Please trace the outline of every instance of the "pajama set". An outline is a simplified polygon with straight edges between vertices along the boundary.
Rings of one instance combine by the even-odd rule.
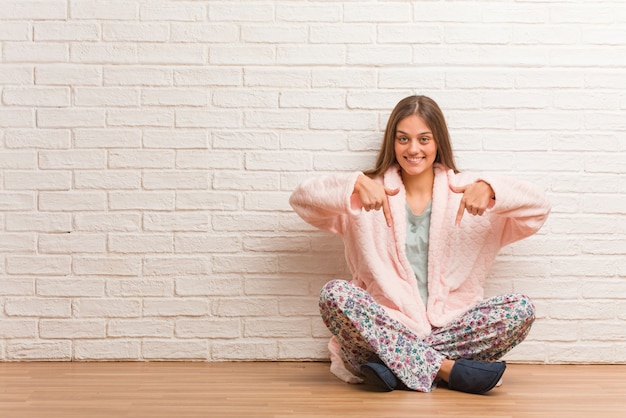
[[[545,194],[530,183],[493,174],[455,173],[436,163],[432,202],[423,215],[412,214],[406,204],[406,194],[398,166],[391,167],[385,174],[376,180],[389,189],[400,189],[399,193],[388,198],[393,225],[389,228],[382,211],[364,211],[358,195],[352,192],[359,172],[329,175],[311,179],[298,186],[290,198],[291,205],[305,221],[318,228],[340,235],[344,240],[346,260],[352,274],[352,281],[334,280],[325,285],[320,294],[320,310],[325,324],[333,335],[329,344],[332,372],[344,381],[353,382],[360,380],[348,370],[357,371],[363,363],[381,361],[410,389],[427,392],[434,388],[437,373],[444,359],[497,360],[525,338],[534,319],[534,309],[531,301],[522,294],[510,294],[484,299],[483,282],[500,248],[531,235],[541,228],[550,210]],[[489,183],[497,196],[494,204],[481,216],[464,215],[458,228],[454,223],[462,195],[451,191],[450,186],[462,186],[479,180]]]

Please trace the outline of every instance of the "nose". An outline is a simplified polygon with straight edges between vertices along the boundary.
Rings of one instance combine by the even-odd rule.
[[[419,142],[419,140],[415,139],[411,139],[409,145],[409,152],[414,153],[416,153],[420,151],[421,149]]]

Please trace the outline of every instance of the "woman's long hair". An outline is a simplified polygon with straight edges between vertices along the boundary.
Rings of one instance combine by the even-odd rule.
[[[397,163],[394,146],[397,126],[400,121],[405,118],[412,115],[416,115],[422,118],[431,131],[435,142],[437,146],[437,153],[434,161],[458,173],[455,163],[449,134],[443,113],[435,101],[425,96],[410,96],[401,100],[394,108],[389,118],[384,135],[383,142],[377,158],[376,164],[374,168],[364,172],[365,175],[373,178],[381,175],[391,167]]]

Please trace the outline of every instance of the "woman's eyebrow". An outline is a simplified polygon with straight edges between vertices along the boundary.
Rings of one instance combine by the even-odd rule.
[[[419,135],[417,136],[422,135],[428,134],[432,135],[432,132],[428,131],[427,131],[416,134]],[[400,134],[407,135],[409,134],[405,132],[400,130],[396,130],[396,134]]]

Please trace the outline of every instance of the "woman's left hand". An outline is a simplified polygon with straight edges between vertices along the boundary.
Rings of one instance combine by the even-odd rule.
[[[455,226],[459,227],[465,210],[472,215],[482,216],[487,208],[492,207],[495,202],[495,194],[491,186],[487,183],[481,180],[477,181],[477,182],[461,186],[456,186],[450,185],[450,189],[455,193],[463,193],[455,221]]]

